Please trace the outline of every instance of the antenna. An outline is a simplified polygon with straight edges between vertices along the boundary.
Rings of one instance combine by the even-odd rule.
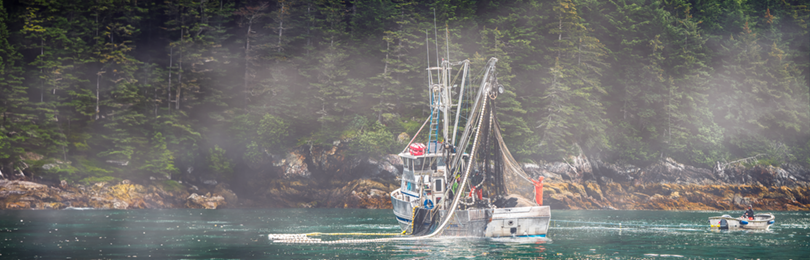
[[[428,86],[429,88],[431,84],[432,86],[432,73],[430,69],[429,58],[429,36],[427,28],[425,31],[426,35],[426,50],[427,66],[429,75],[428,82]]]
[[[450,61],[449,52],[449,28],[447,22],[445,23],[446,29],[446,55],[448,63]]]
[[[435,45],[435,47],[437,55],[437,66],[441,66],[440,62],[439,61],[439,55],[440,57],[438,50],[438,36],[436,22],[436,15],[435,8],[433,8],[434,24],[434,34],[436,38]]]

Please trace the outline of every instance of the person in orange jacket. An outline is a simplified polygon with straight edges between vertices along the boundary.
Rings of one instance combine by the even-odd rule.
[[[541,206],[543,205],[543,183],[544,177],[540,176],[537,181],[531,180],[534,184],[535,188],[535,199],[538,205]]]

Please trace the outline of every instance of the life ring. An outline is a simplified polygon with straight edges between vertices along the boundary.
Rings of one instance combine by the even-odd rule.
[[[428,209],[432,209],[434,208],[434,204],[433,204],[432,200],[428,199],[424,201],[424,208]]]

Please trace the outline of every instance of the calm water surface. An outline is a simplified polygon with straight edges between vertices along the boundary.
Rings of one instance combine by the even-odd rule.
[[[276,244],[268,240],[267,233],[347,232],[394,233],[400,230],[390,210],[327,209],[198,210],[173,209],[166,210],[0,211],[0,259],[104,259],[113,258],[200,259],[299,259],[306,258],[329,259],[451,259],[464,258],[505,259],[555,258],[570,259],[810,259],[810,212],[775,212],[776,222],[770,231],[709,231],[707,218],[721,214],[740,215],[742,211],[727,212],[709,211],[580,211],[552,210],[552,223],[547,239],[504,239],[458,238],[376,243],[330,245]],[[349,237],[324,236],[319,238],[330,240]]]

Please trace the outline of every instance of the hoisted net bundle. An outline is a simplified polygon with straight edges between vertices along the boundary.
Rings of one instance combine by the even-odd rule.
[[[533,183],[517,161],[513,158],[502,137],[499,124],[497,120],[495,120],[495,127],[493,127],[493,132],[499,146],[500,154],[503,167],[503,171],[504,185],[506,189],[506,193],[512,196],[517,195],[528,201],[534,205],[533,201],[527,200],[530,198],[534,198],[534,187]]]

